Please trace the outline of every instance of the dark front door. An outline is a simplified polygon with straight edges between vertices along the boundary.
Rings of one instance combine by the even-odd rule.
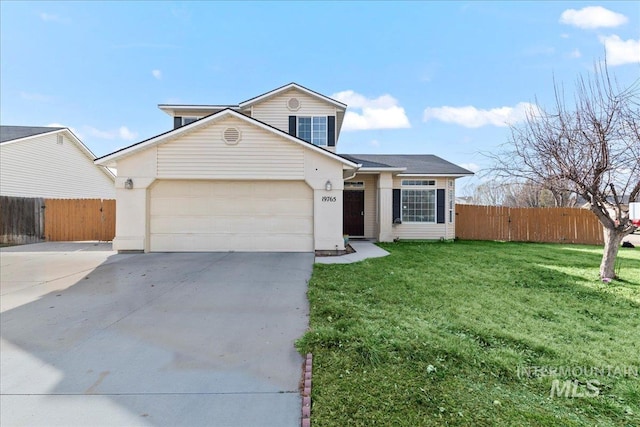
[[[364,191],[343,191],[343,233],[350,236],[364,236]]]

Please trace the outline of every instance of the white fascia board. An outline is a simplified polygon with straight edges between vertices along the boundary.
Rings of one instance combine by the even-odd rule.
[[[320,99],[333,105],[343,110],[347,109],[347,105],[321,94],[306,88],[295,83],[291,83],[284,86],[280,87],[248,100],[240,103],[238,107],[244,108],[259,102],[265,99],[276,95],[282,92],[292,89],[296,89],[310,96]]]
[[[176,112],[185,111],[192,111],[196,110],[205,111],[211,111],[227,109],[227,108],[234,109],[239,109],[239,106],[235,105],[181,105],[159,104],[158,108],[167,114],[173,116]]]
[[[373,173],[390,172],[401,172],[406,171],[406,167],[363,167],[359,169],[359,172],[369,172]]]
[[[474,173],[465,174],[459,173],[458,174],[452,173],[445,173],[447,174],[439,173],[425,173],[419,174],[415,173],[405,174],[400,173],[402,174],[398,174],[398,176],[403,177],[452,177],[456,178],[475,175],[474,174]]]
[[[251,118],[243,114],[230,109],[226,109],[218,112],[189,124],[170,131],[105,156],[99,159],[95,160],[95,163],[102,166],[114,167],[117,160],[161,143],[167,141],[205,126],[211,122],[219,120],[229,115],[259,127],[270,132],[277,134],[307,149],[309,149],[339,161],[344,164],[352,168],[357,168],[358,164],[344,158],[336,154],[306,142],[278,129],[265,124],[257,119]]]
[[[96,156],[70,129],[66,128],[58,132],[65,132],[70,139],[81,149],[91,162],[95,162]],[[115,175],[112,171],[105,167],[98,168],[109,178],[113,181],[115,181]]]

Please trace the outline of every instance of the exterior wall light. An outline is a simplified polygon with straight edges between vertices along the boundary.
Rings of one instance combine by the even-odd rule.
[[[325,182],[325,190],[327,191],[331,191],[332,189],[332,184],[330,180],[327,180],[326,184]]]
[[[133,189],[133,182],[131,178],[129,178],[125,181],[124,185],[125,189],[129,189],[127,190]]]

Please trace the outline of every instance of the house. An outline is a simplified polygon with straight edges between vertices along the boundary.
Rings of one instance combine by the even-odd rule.
[[[301,252],[344,249],[344,235],[388,241],[395,239],[452,239],[455,235],[454,195],[456,179],[473,173],[433,155],[392,155],[340,154],[336,151],[347,105],[296,84],[292,83],[235,105],[159,105],[160,109],[174,118],[172,130],[97,159],[95,164],[116,168],[117,220],[114,248],[121,251],[287,251]]]
[[[95,156],[68,128],[60,127],[0,126],[0,195],[19,197],[38,197],[64,199],[69,198],[88,198],[115,199],[116,193],[114,186],[115,177],[108,169],[96,166],[93,162]]]

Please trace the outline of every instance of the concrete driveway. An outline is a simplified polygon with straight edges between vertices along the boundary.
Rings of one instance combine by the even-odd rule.
[[[300,426],[300,395],[298,389],[303,359],[294,349],[294,340],[303,334],[308,324],[307,283],[311,273],[314,254],[272,253],[201,253],[117,255],[109,245],[85,243],[48,243],[1,249],[1,270],[0,425],[59,426],[99,425],[130,426]]]

